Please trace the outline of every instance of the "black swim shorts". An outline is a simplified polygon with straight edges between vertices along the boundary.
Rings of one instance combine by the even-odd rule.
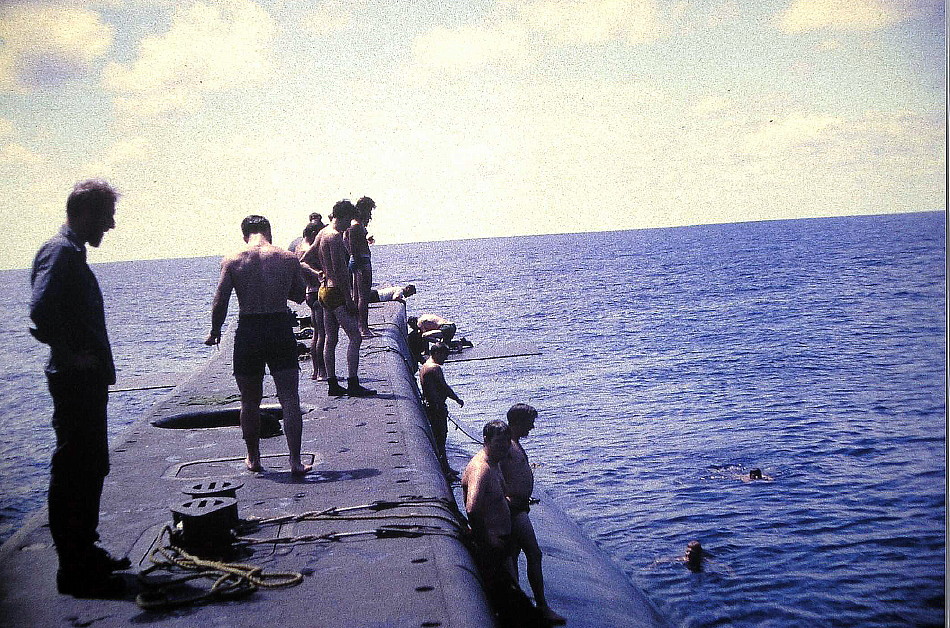
[[[265,364],[269,369],[271,374],[282,370],[299,369],[297,354],[297,342],[293,333],[294,316],[291,311],[262,314],[243,314],[239,316],[238,327],[235,336],[233,362],[233,373],[238,376],[263,377]]]

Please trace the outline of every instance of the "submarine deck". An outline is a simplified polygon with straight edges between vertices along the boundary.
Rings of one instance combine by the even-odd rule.
[[[371,324],[379,336],[362,341],[360,381],[380,393],[374,398],[327,398],[325,384],[313,382],[301,371],[300,397],[303,414],[302,457],[314,470],[301,479],[290,475],[284,436],[261,439],[264,473],[249,473],[244,466],[245,447],[236,420],[239,398],[231,372],[229,333],[217,356],[160,401],[111,445],[111,472],[105,481],[99,530],[105,546],[115,555],[128,555],[134,564],[126,577],[132,593],[120,600],[86,600],[57,594],[55,582],[57,563],[43,509],[0,548],[0,624],[12,626],[54,625],[113,626],[144,623],[168,626],[260,626],[264,625],[485,627],[495,623],[471,558],[460,538],[451,513],[454,497],[441,474],[407,355],[404,305],[389,302],[371,308]],[[161,610],[143,610],[132,601],[138,584],[133,574],[150,567],[150,554],[167,540],[164,529],[172,523],[171,509],[192,499],[182,491],[196,484],[215,481],[243,484],[236,493],[239,518],[264,520],[263,524],[244,533],[239,562],[259,566],[267,573],[303,573],[300,585],[260,589],[241,598]],[[549,601],[575,626],[666,625],[650,602],[546,499],[535,524],[545,550]],[[266,376],[263,409],[278,413],[272,381]],[[219,427],[201,427],[209,420],[226,424]],[[180,428],[154,426],[163,422]],[[380,511],[366,506],[382,503]]]

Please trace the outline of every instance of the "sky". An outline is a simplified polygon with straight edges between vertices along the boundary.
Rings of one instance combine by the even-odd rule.
[[[223,255],[241,248],[240,219],[251,213],[270,218],[276,243],[285,246],[302,231],[312,210],[327,215],[337,199],[371,196],[378,205],[369,229],[379,244],[531,234],[585,232],[755,220],[946,210],[946,20],[943,0],[493,0],[385,2],[370,0],[99,0],[40,2],[0,1],[0,220],[16,228],[0,252],[0,268],[28,268],[36,248],[63,223],[65,199],[76,180],[104,177],[122,191],[114,229],[90,256],[90,262]]]

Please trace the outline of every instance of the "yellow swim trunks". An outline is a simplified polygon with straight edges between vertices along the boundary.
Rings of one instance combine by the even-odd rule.
[[[332,311],[340,307],[345,305],[345,298],[341,290],[337,287],[320,287],[318,295],[319,301],[321,305],[328,310]]]

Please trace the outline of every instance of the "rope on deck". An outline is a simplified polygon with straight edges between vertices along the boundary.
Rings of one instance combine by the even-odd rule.
[[[149,557],[153,564],[138,575],[148,590],[137,595],[136,602],[139,607],[149,611],[166,610],[187,605],[238,598],[254,592],[259,588],[274,588],[294,586],[303,582],[303,574],[295,572],[285,572],[265,573],[262,567],[243,563],[233,563],[199,558],[176,546],[171,544],[172,530],[166,525],[158,539],[168,534],[169,544],[155,548]],[[213,581],[210,588],[175,597],[171,592],[190,580],[209,579]],[[185,571],[185,575],[152,584],[144,577],[156,570]]]

